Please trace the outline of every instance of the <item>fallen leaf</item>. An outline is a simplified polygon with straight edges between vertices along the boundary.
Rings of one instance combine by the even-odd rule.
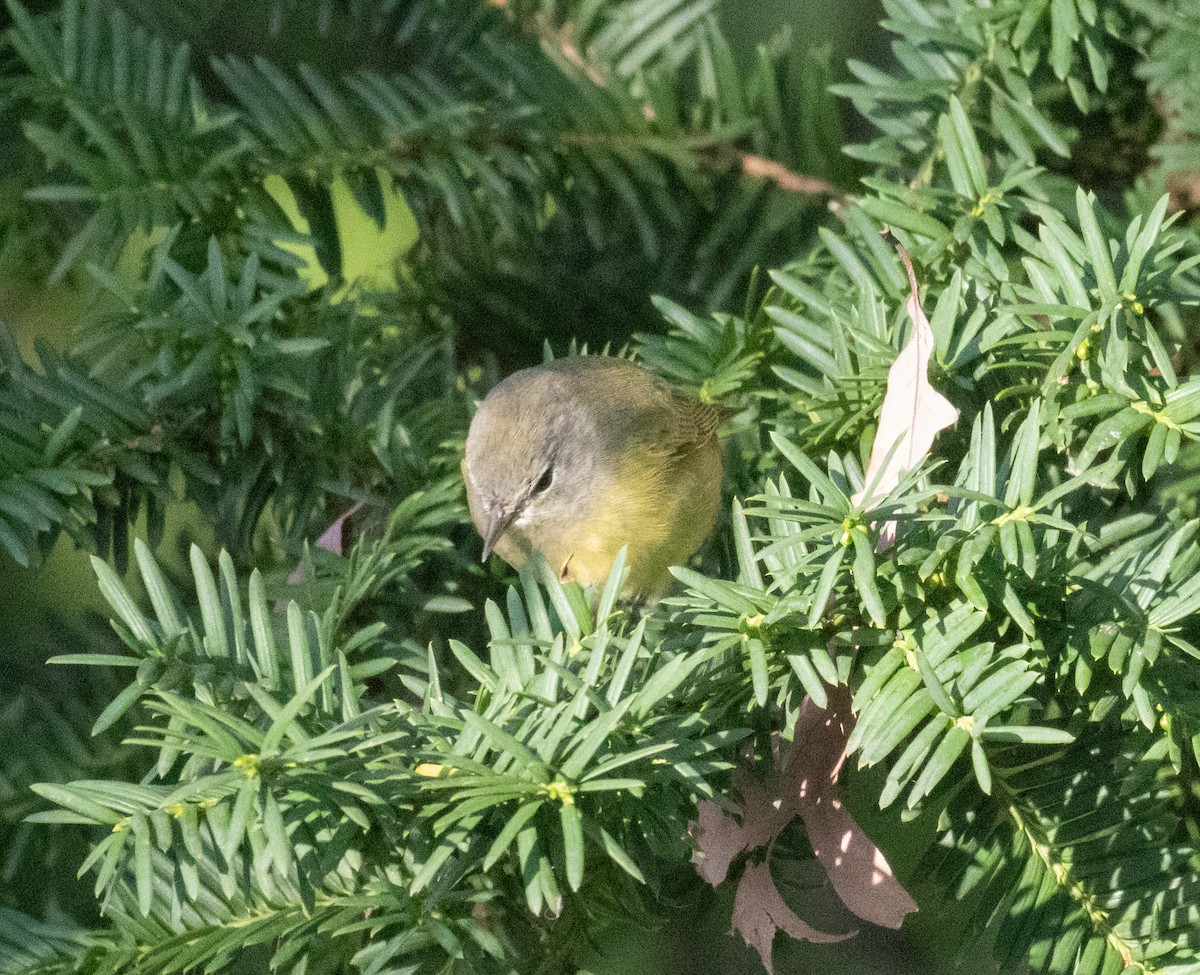
[[[746,768],[740,766],[733,771],[733,784],[739,798],[737,809],[739,820],[725,814],[717,803],[709,801],[698,802],[698,819],[692,823],[690,831],[695,841],[692,862],[705,880],[715,886],[723,881],[734,858],[745,850],[768,846],[798,813],[793,797],[784,798],[768,783],[764,784]],[[776,765],[779,757],[779,742],[776,741]]]
[[[737,821],[725,815],[717,803],[705,800],[698,803],[697,820],[691,824],[691,832],[696,844],[691,860],[703,879],[711,885],[716,886],[725,880],[729,867],[736,856],[746,848],[743,828]]]
[[[912,336],[889,370],[887,386],[862,490],[851,498],[855,504],[881,500],[895,487],[904,473],[918,466],[927,455],[938,432],[956,422],[959,415],[957,409],[928,382],[928,368],[935,344],[932,328],[919,302],[917,282],[910,258],[904,248],[899,247],[909,277],[910,295],[906,308],[914,327]],[[887,521],[881,530],[875,551],[884,551],[895,542],[896,521]]]
[[[698,803],[698,816],[691,829],[696,845],[692,860],[701,876],[714,886],[725,880],[734,859],[743,851],[767,847],[764,862],[745,866],[735,897],[734,928],[758,951],[769,973],[774,931],[781,929],[798,938],[817,941],[841,940],[855,933],[829,934],[812,928],[787,907],[770,876],[769,864],[774,841],[795,817],[802,817],[814,852],[839,899],[859,918],[881,926],[898,928],[906,915],[917,910],[917,905],[895,877],[883,853],[872,842],[842,803],[838,782],[853,721],[847,688],[829,688],[829,706],[823,710],[806,697],[801,706],[792,742],[784,743],[776,736],[773,743],[773,770],[764,781],[743,765],[734,770],[733,783],[738,796],[735,819],[714,802]]]
[[[768,975],[773,975],[773,940],[777,931],[782,930],[793,938],[818,943],[831,943],[854,937],[856,931],[839,934],[833,934],[817,930],[798,917],[785,903],[774,882],[767,862],[747,865],[736,890],[732,919],[733,927],[759,954]]]
[[[361,509],[363,502],[359,501],[335,520],[329,526],[316,542],[317,547],[338,555],[344,554],[344,530],[346,521]],[[293,585],[300,583],[303,579],[303,563],[297,565],[289,577],[288,582]]]
[[[885,856],[869,838],[842,803],[837,784],[852,723],[849,694],[844,687],[830,691],[830,708],[822,710],[806,697],[801,706],[794,741],[804,746],[793,748],[786,779],[796,787],[799,797],[797,805],[816,857],[824,869],[841,901],[859,918],[882,927],[899,928],[905,916],[918,910],[916,903],[896,879]]]

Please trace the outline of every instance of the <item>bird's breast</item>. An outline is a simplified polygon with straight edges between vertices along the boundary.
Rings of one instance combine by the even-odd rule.
[[[626,546],[629,574],[624,591],[631,594],[659,595],[670,581],[668,566],[686,563],[711,531],[719,505],[722,476],[720,449],[715,439],[685,458],[668,458],[649,450],[640,450],[636,456],[626,456],[618,474],[594,483],[590,503],[569,526],[528,526],[530,545],[541,550],[560,577],[586,585],[603,583],[619,550]]]

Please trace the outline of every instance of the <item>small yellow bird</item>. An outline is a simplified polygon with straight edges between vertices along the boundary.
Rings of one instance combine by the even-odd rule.
[[[484,541],[483,560],[494,552],[516,568],[538,549],[563,580],[588,585],[604,580],[621,546],[627,546],[625,595],[658,598],[670,584],[669,566],[682,564],[696,551],[712,529],[720,501],[723,470],[716,409],[675,391],[666,381],[625,360],[602,356],[568,357],[517,372],[497,385],[482,401],[470,425],[462,467],[472,519]]]

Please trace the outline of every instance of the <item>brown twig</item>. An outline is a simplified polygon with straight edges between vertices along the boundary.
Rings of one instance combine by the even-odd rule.
[[[843,194],[835,185],[823,179],[795,173],[780,162],[751,154],[743,154],[741,158],[741,167],[743,172],[751,176],[770,180],[782,189],[807,195],[836,197],[841,198]]]
[[[570,38],[568,31],[564,28],[556,33],[559,44],[559,49],[565,59],[585,72],[590,80],[599,87],[607,87],[607,80],[595,66],[587,61]]]

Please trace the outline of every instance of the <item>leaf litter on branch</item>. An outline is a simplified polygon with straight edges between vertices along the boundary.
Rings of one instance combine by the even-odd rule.
[[[915,273],[909,255],[903,246],[897,245],[910,285],[910,296],[905,307],[914,327],[910,339],[889,369],[887,386],[862,490],[852,497],[856,505],[880,501],[897,486],[902,475],[918,466],[928,454],[938,432],[958,422],[958,410],[928,382],[928,369],[935,345],[932,327],[921,306]],[[886,551],[895,541],[896,522],[890,519],[882,526],[875,551]]]

